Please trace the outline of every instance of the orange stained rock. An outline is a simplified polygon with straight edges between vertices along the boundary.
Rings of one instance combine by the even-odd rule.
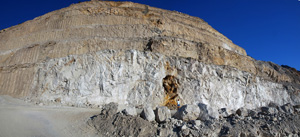
[[[164,106],[166,106],[170,109],[177,109],[177,104],[176,99],[178,96],[177,91],[178,87],[178,83],[176,78],[173,76],[170,75],[166,76],[163,80],[163,86],[165,91]]]

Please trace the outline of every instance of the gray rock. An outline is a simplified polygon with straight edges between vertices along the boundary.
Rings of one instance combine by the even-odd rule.
[[[248,116],[248,110],[244,108],[239,108],[236,112],[237,115],[243,118],[247,116]]]
[[[189,136],[190,132],[190,129],[185,129],[183,130],[182,131],[181,129],[180,134],[185,137],[188,136]]]
[[[274,107],[261,107],[261,109],[262,113],[267,114],[274,114],[278,113],[278,110]]]
[[[112,115],[108,115],[101,113],[101,114],[94,116],[90,119],[87,122],[87,124],[95,128],[97,132],[97,136],[105,137],[116,136],[120,137],[123,136],[130,137],[128,136],[133,136],[135,137],[140,136],[144,137],[145,136],[153,136],[156,134],[157,130],[158,129],[154,127],[154,125],[147,121],[139,117],[127,116],[120,113],[117,113]],[[84,136],[83,133],[82,135],[78,135],[80,136]]]
[[[202,135],[198,134],[200,133],[194,130],[191,130],[190,133],[193,137],[198,137]]]
[[[248,112],[248,116],[252,117],[256,117],[257,115],[257,111],[253,110],[249,110]]]
[[[169,109],[165,106],[160,106],[162,107],[157,107],[155,111],[155,119],[158,123],[167,122],[165,121],[169,118],[171,118],[171,113]]]
[[[118,104],[114,102],[110,102],[112,103],[107,104],[102,107],[102,109],[101,113],[106,115],[109,116],[116,114],[118,111]]]
[[[121,111],[126,115],[136,116],[137,114],[136,108],[134,107],[128,107],[123,110]]]
[[[208,113],[207,106],[206,104],[199,103],[198,106],[200,109],[200,113],[198,119],[203,121],[211,119],[210,118],[210,117]]]
[[[193,120],[190,122],[194,125],[192,126],[200,126],[201,125],[201,121],[199,120]]]
[[[228,113],[226,108],[222,108],[218,110],[219,114],[219,116],[224,117],[228,117],[229,115],[229,113]]]
[[[181,130],[183,130],[187,129],[187,127],[184,123],[184,125],[182,125]]]
[[[176,113],[174,116],[178,119],[180,120],[187,121],[195,120],[199,117],[200,113],[200,110],[198,106],[196,105],[183,105]]]
[[[229,134],[230,128],[226,126],[223,126],[220,131],[219,136],[224,136]]]
[[[239,137],[246,137],[248,136],[244,133],[242,131],[239,135]]]
[[[161,137],[164,137],[169,135],[170,134],[171,134],[169,130],[167,129],[162,128],[158,128],[157,135]]]
[[[142,118],[148,121],[154,121],[155,119],[155,115],[153,109],[150,107],[145,107],[141,113],[142,114],[140,114]]]
[[[183,125],[183,121],[181,120],[177,120],[175,124],[177,128],[178,127],[181,127]]]
[[[300,105],[296,105],[295,104],[294,109],[296,112],[300,113]]]
[[[286,104],[280,107],[281,110],[286,113],[293,114],[294,113],[294,109],[292,105],[289,103],[287,104]]]

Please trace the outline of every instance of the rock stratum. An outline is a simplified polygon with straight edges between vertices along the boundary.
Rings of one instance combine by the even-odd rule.
[[[207,104],[208,113],[213,117],[218,117],[218,109],[225,108],[234,112],[240,108],[253,109],[271,104],[282,105],[289,103],[293,105],[300,105],[300,72],[292,68],[275,64],[271,62],[258,61],[247,55],[245,50],[214,29],[202,19],[174,11],[170,11],[130,2],[123,2],[91,1],[72,5],[66,8],[54,11],[18,25],[0,31],[0,94],[28,100],[40,104],[49,104],[82,107],[96,107],[113,102],[123,105],[128,105],[140,108],[147,106],[154,108],[158,106],[166,106],[172,109],[176,108],[176,99],[180,99],[183,104]]]

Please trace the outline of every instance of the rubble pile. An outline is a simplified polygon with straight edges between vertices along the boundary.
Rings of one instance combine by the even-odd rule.
[[[201,136],[207,136],[211,137],[218,136],[235,136],[240,137],[251,136],[255,137],[259,136],[264,137],[279,136],[300,137],[300,105],[293,106],[290,104],[286,104],[282,106],[274,106],[262,107],[259,109],[250,110],[243,108],[238,109],[236,112],[229,114],[225,108],[219,111],[219,118],[207,117],[207,119],[201,119],[199,114],[197,119],[178,119],[177,115],[181,115],[194,114],[195,110],[186,108],[194,105],[185,105],[175,113],[172,117],[168,117],[169,111],[167,107],[158,107],[154,110],[147,107],[143,109],[141,115],[134,116],[123,113],[124,111],[117,112],[117,104],[113,103],[105,105],[105,106],[100,114],[92,117],[88,122],[89,126],[94,126],[100,136],[175,136],[183,137],[188,136],[196,137]],[[153,116],[149,121],[149,117],[144,117],[145,113],[149,115],[155,114],[155,122]],[[201,113],[206,113],[201,110]],[[229,115],[224,115],[225,113]]]

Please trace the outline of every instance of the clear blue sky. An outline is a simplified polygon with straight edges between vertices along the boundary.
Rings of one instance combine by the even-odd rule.
[[[244,48],[250,56],[258,60],[271,61],[280,65],[288,65],[300,70],[300,0],[184,0],[131,0],[134,2],[145,4],[156,7],[170,10],[174,10],[194,16],[200,17],[210,24],[214,28],[229,38],[236,44]],[[44,14],[70,5],[70,4],[79,2],[79,0],[30,0],[10,1],[6,0],[1,2],[0,15],[0,30],[11,26],[16,25]]]

